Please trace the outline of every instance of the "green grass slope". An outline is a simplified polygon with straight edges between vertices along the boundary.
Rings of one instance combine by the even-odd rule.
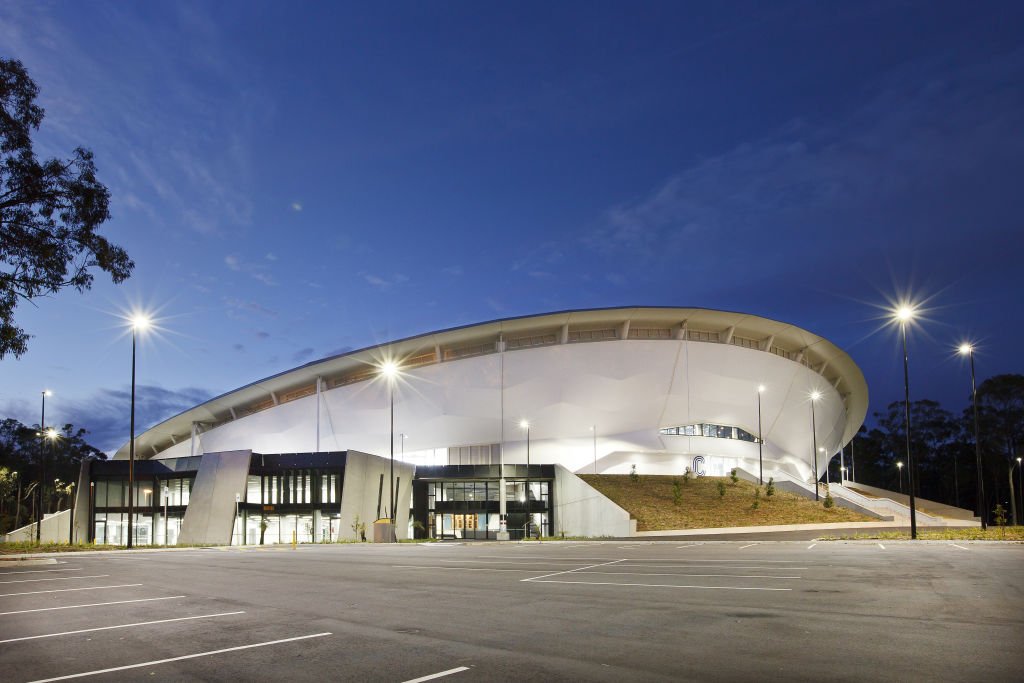
[[[641,476],[638,482],[632,481],[628,475],[580,475],[582,479],[630,513],[637,521],[637,531],[754,526],[790,524],[868,521],[878,521],[870,517],[838,507],[827,509],[821,503],[778,490],[770,497],[765,496],[765,486],[760,486],[761,492],[758,507],[754,509],[756,485],[742,480],[734,485],[728,477],[697,477],[684,484],[682,476]],[[679,480],[682,495],[679,505],[674,503],[673,480]],[[726,488],[725,497],[719,497],[718,482],[723,482]]]

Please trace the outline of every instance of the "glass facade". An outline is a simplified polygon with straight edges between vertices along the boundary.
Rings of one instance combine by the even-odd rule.
[[[501,526],[500,509],[500,480],[448,480],[425,482],[425,509],[421,515],[414,513],[423,525],[426,537],[445,539],[496,539]],[[522,538],[527,535],[551,535],[551,482],[547,480],[530,480],[528,490],[526,480],[508,479],[506,483],[506,526],[511,538]]]
[[[180,476],[159,476],[145,475],[137,477],[134,484],[133,515],[133,544],[137,546],[154,545],[175,545],[183,516],[189,501],[194,475]],[[127,477],[104,477],[91,482],[92,510],[91,536],[96,543],[126,545],[128,538],[128,509],[129,501]]]
[[[759,441],[757,437],[738,427],[703,423],[664,428],[659,431],[661,435],[697,436],[733,439],[755,443]]]

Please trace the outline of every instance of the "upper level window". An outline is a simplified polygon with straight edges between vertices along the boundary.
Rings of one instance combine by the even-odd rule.
[[[660,429],[660,435],[699,436],[740,440],[755,443],[759,442],[757,437],[738,427],[705,423],[694,424]]]

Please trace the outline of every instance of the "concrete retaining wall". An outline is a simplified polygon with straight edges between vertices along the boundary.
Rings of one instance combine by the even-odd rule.
[[[630,514],[563,466],[555,465],[554,504],[555,535],[561,535],[596,537],[602,536],[625,537],[634,535],[636,531],[636,521],[630,519]]]

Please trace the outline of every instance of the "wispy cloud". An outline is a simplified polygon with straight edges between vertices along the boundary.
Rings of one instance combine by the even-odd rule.
[[[268,286],[276,286],[277,282],[271,274],[267,265],[260,263],[254,263],[245,261],[235,254],[230,254],[224,257],[224,263],[231,271],[244,273],[256,280]],[[277,257],[269,258],[271,253],[266,260],[271,261],[275,261]]]
[[[254,313],[268,317],[275,318],[278,316],[278,312],[263,305],[257,302],[230,297],[225,297],[224,302],[225,306],[230,310],[235,311],[245,311],[250,313]],[[257,332],[257,337],[261,334]]]
[[[311,347],[307,347],[299,350],[294,353],[292,357],[293,361],[300,363],[305,361],[312,357],[314,353],[314,349]]]
[[[115,450],[129,440],[130,388],[121,389],[102,389],[83,399],[78,400],[65,398],[60,407],[59,419],[62,424],[70,423],[87,431],[86,441],[101,450],[109,452]],[[214,394],[205,388],[189,387],[178,389],[168,389],[155,385],[136,384],[136,428],[137,434],[174,415],[204,402]],[[14,405],[4,405],[5,414],[14,414]]]
[[[296,201],[291,204],[290,207],[294,212],[301,212],[304,208],[302,203]]]
[[[464,274],[464,268],[460,265],[453,265],[446,267],[442,268],[441,271],[444,274],[452,276],[460,276]]]
[[[388,290],[395,286],[403,284],[409,280],[408,276],[402,273],[396,273],[390,276],[385,276],[369,273],[362,275],[366,282],[377,289],[384,290]]]

